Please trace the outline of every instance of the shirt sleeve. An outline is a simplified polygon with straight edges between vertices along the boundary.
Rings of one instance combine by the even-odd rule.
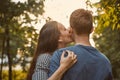
[[[112,73],[109,73],[107,77],[106,76],[105,80],[113,80],[113,78]]]
[[[35,72],[32,76],[32,80],[47,80],[48,79],[48,75],[46,71],[42,70]]]
[[[48,76],[50,77],[58,68],[60,64],[60,55],[61,57],[60,53],[62,52],[58,51],[55,51],[53,54],[53,55],[50,61],[50,67]]]
[[[32,76],[32,80],[47,80],[48,76],[49,66],[50,59],[50,55],[46,54],[42,54],[44,55],[40,55],[37,60],[37,61],[34,72]]]

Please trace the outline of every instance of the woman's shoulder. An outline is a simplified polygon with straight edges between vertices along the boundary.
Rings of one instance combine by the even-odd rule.
[[[34,75],[33,77],[37,76],[38,79],[38,76],[41,80],[42,79],[41,75],[46,74],[48,72],[49,68],[50,61],[51,55],[47,53],[42,53],[44,54],[41,54],[38,56],[35,68],[34,72],[35,70]]]
[[[40,54],[38,57],[38,59],[44,59],[52,57],[51,56],[51,55],[47,53],[42,53],[44,54]]]
[[[41,62],[48,62],[50,60],[51,56],[51,55],[47,53],[42,53],[44,54],[40,54],[38,57],[37,61],[38,63]]]
[[[42,68],[43,68],[47,69],[49,65],[51,57],[51,55],[46,53],[42,54],[41,53],[38,57],[36,64],[36,70]]]
[[[47,56],[52,56],[48,53],[43,53],[38,56],[44,57]]]

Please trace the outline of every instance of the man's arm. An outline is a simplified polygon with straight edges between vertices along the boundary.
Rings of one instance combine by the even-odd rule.
[[[109,73],[107,77],[106,76],[105,80],[113,80],[113,78],[112,73]]]

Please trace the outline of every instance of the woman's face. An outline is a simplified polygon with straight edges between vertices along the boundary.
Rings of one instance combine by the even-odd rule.
[[[67,44],[71,42],[72,42],[72,40],[70,30],[66,29],[61,23],[58,23],[58,28],[60,31],[60,35],[59,42],[61,42]]]

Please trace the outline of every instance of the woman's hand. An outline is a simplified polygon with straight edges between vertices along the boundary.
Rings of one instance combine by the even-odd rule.
[[[61,56],[60,65],[59,68],[53,74],[49,79],[46,80],[61,80],[61,79],[63,75],[71,66],[75,64],[77,60],[77,56],[72,51],[69,51],[68,50],[63,52]],[[66,53],[67,52],[67,53]],[[67,55],[66,55],[67,54]],[[65,55],[66,55],[66,56]]]
[[[67,51],[69,50],[65,51],[62,53],[60,62],[60,66],[63,70],[67,70],[73,65],[77,62],[77,55],[76,55],[71,51]],[[67,55],[67,56],[64,55],[68,54]],[[66,52],[67,52],[67,53],[66,54]]]

